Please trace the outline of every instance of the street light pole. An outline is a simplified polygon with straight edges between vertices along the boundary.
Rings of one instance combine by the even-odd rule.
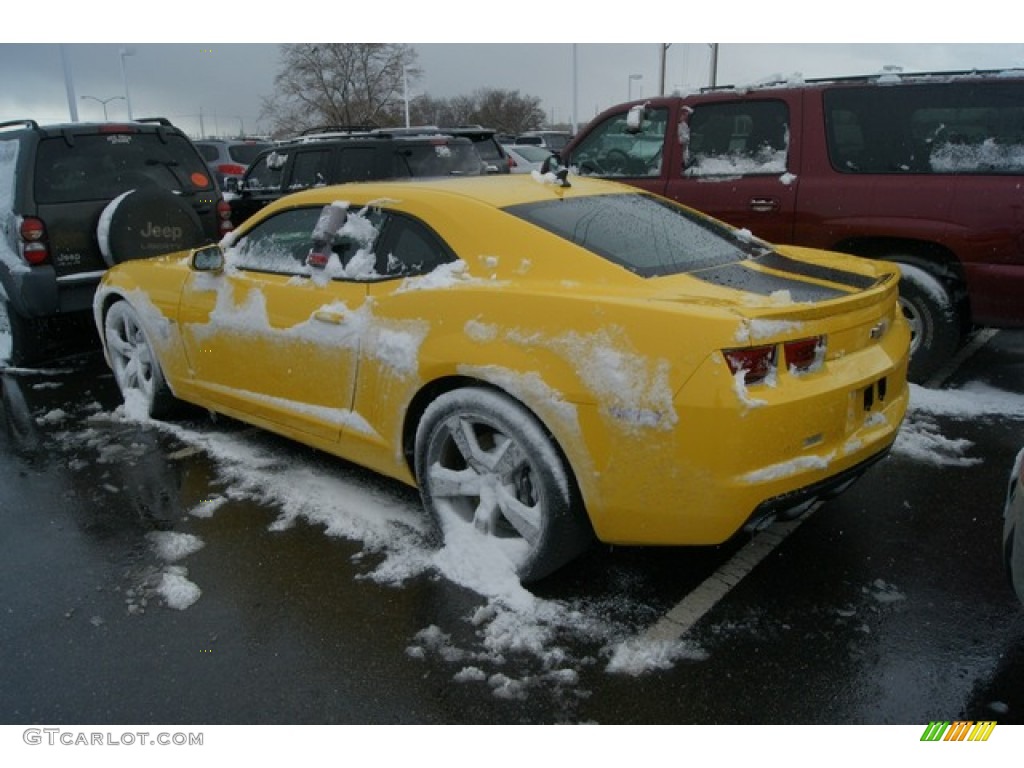
[[[659,68],[660,72],[659,77],[659,96],[665,97],[666,75],[667,53],[668,48],[673,44],[670,43],[659,43]]]
[[[60,50],[65,81],[70,116],[72,123],[77,123],[79,119],[78,114],[77,105],[74,99],[75,92],[74,89],[72,71],[66,44],[60,44]]]
[[[124,97],[127,107],[128,119],[132,121],[133,117],[129,91],[125,58],[136,54],[135,48],[131,47],[122,47],[120,50],[120,56],[121,70],[124,92]]]
[[[630,74],[628,78],[627,85],[627,101],[632,100],[632,82],[635,80],[640,81],[644,75],[640,74]]]
[[[83,95],[80,97],[83,101],[87,99],[97,101],[102,105],[104,117],[104,123],[109,121],[108,117],[107,104],[111,101],[119,99],[126,99],[122,96],[116,96],[105,99],[87,95]]]

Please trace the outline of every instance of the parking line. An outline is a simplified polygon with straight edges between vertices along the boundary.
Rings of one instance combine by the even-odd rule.
[[[754,538],[682,600],[639,636],[640,642],[670,642],[682,637],[758,564],[777,547],[823,503],[819,501],[800,517],[790,521],[777,522],[770,527],[757,533]]]
[[[940,388],[964,362],[972,356],[994,336],[998,333],[998,329],[990,328],[985,328],[974,333],[946,365],[940,369],[929,379],[925,383],[926,388]]]

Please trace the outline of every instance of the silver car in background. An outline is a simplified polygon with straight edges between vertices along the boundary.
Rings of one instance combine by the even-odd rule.
[[[504,145],[504,149],[511,161],[510,168],[511,173],[529,173],[535,170],[539,172],[544,161],[554,154],[551,150],[540,146],[532,145]]]

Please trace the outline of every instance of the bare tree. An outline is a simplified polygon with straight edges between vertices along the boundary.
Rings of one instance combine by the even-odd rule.
[[[518,91],[495,89],[480,89],[470,96],[459,96],[446,99],[437,99],[426,96],[419,97],[411,106],[411,121],[415,124],[431,124],[441,126],[456,126],[470,124],[479,124],[502,132],[517,133],[542,127],[544,120],[544,114],[538,97],[521,96]]]
[[[286,44],[281,46],[281,61],[273,95],[263,100],[260,118],[270,122],[274,136],[293,134],[307,128],[325,125],[379,125],[398,124],[403,121],[405,79],[412,83],[421,75],[416,66],[416,52],[411,46],[399,44],[327,43],[323,44]]]
[[[540,128],[544,122],[545,117],[539,97],[521,96],[518,90],[512,91],[497,89],[484,89],[476,92],[475,96],[476,102],[475,122],[493,127],[502,132],[517,133]]]

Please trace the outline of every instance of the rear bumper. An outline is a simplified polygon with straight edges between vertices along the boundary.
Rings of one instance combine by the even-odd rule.
[[[841,494],[855,482],[872,466],[887,456],[891,449],[890,445],[857,465],[828,478],[821,480],[803,488],[787,492],[762,502],[743,526],[743,530],[750,532],[756,531],[768,526],[777,519],[791,519],[800,515],[815,503],[827,500]]]
[[[2,274],[3,289],[14,311],[26,318],[43,318],[63,314],[80,312],[91,309],[93,296],[102,276],[102,271],[82,273],[58,277],[51,266],[41,266],[22,271]]]

